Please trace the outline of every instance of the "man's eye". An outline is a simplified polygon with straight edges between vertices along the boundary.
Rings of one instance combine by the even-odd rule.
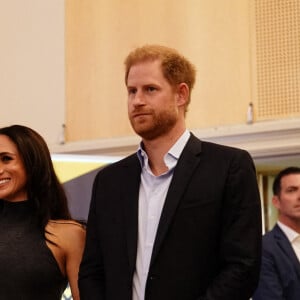
[[[135,94],[136,93],[136,89],[128,89],[128,94]]]
[[[152,92],[156,90],[156,89],[157,88],[151,86],[146,89],[150,92]]]

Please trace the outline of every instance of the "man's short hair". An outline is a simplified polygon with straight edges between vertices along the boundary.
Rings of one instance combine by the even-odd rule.
[[[190,94],[195,84],[196,72],[194,65],[190,63],[187,59],[176,50],[165,46],[157,45],[145,45],[135,49],[129,53],[125,60],[125,83],[127,83],[128,75],[131,67],[136,64],[141,62],[148,61],[153,61],[157,60],[161,61],[161,66],[163,75],[172,86],[182,83],[186,83],[189,88]],[[190,95],[188,101],[186,108],[190,101]]]
[[[281,191],[281,179],[285,176],[292,174],[300,174],[300,168],[298,167],[290,166],[292,167],[288,167],[280,171],[276,176],[273,183],[273,194],[277,196],[279,196],[279,195]]]

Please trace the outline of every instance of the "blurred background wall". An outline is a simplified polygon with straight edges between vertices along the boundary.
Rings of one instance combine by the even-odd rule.
[[[0,0],[0,123],[1,127],[15,123],[19,123],[33,127],[44,136],[49,144],[54,144],[58,142],[60,132],[65,119],[65,34],[64,1],[60,0]]]
[[[93,156],[102,154],[120,156],[135,150],[140,139],[134,135],[127,119],[123,61],[128,52],[137,46],[147,43],[159,43],[176,48],[195,64],[197,71],[197,80],[187,118],[187,125],[198,137],[243,148],[249,151],[255,161],[266,213],[272,223],[275,218],[268,201],[272,177],[280,168],[292,164],[300,165],[300,5],[298,0],[226,0],[188,0],[184,1],[166,0],[9,0],[0,0],[0,127],[16,123],[27,125],[35,129],[44,136],[53,154],[62,153],[66,155],[62,160],[55,161],[56,170],[64,183],[103,165],[107,159],[96,157],[97,165],[71,165],[65,161],[70,154]],[[253,124],[246,124],[249,102],[253,103]]]

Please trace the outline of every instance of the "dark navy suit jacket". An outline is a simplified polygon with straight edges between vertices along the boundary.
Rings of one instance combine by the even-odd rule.
[[[261,255],[261,227],[260,202],[254,165],[250,155],[245,151],[201,141],[192,134],[179,159],[166,197],[159,224],[153,249],[146,285],[145,300],[249,300],[257,285]],[[141,166],[136,153],[101,170],[95,179],[87,229],[86,246],[79,274],[79,285],[82,300],[132,300],[132,282],[136,262],[138,230],[138,206]]]
[[[288,239],[278,225],[275,225],[275,227],[263,237],[263,253],[259,285],[253,297],[253,300],[300,300],[300,263]]]

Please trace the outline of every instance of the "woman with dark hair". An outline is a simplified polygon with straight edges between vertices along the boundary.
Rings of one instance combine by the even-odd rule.
[[[77,283],[79,265],[83,251],[85,239],[85,230],[83,226],[71,219],[64,190],[57,177],[54,170],[49,150],[45,141],[38,133],[27,127],[19,125],[0,128],[0,276],[0,299],[22,300],[59,300],[69,282],[74,300],[79,300],[79,295]]]

